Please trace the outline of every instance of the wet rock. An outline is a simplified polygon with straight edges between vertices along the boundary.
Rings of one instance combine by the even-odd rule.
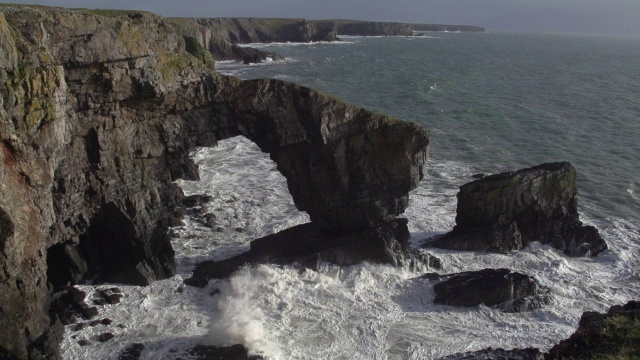
[[[328,262],[343,266],[353,265],[365,261],[390,264],[398,266],[413,258],[410,253],[408,241],[410,237],[406,219],[397,219],[395,221],[370,230],[346,235],[333,235],[322,232],[320,228],[312,223],[302,224],[268,236],[252,241],[250,251],[229,259],[218,261],[206,261],[198,264],[191,277],[185,281],[186,285],[205,286],[212,278],[226,278],[246,263],[254,265],[263,263],[280,264],[291,264],[295,263],[304,268],[316,269],[321,262]]]
[[[534,241],[553,246],[572,256],[595,256],[608,248],[595,227],[582,225],[578,216],[576,196],[576,169],[567,162],[544,164],[527,169],[488,176],[461,186],[458,198],[456,225],[451,232],[435,238],[426,245],[447,249],[496,252],[503,253],[519,249]]]
[[[91,307],[85,304],[84,303],[81,307],[81,311],[83,315],[83,318],[87,319],[91,319],[96,316],[97,316],[98,312],[98,309],[95,307]]]
[[[83,346],[87,346],[91,344],[91,341],[84,339],[82,339],[78,341],[78,343],[79,345],[85,347]]]
[[[186,196],[182,199],[182,203],[185,207],[190,208],[198,206],[203,206],[208,202],[212,200],[212,197],[208,195],[202,194],[197,194],[195,195]]]
[[[144,345],[140,343],[135,343],[126,347],[120,354],[118,359],[121,360],[137,360],[141,359],[142,353],[144,350]]]
[[[438,283],[434,286],[435,296],[434,303],[456,306],[469,307],[483,304],[490,307],[495,307],[506,312],[519,312],[535,310],[549,303],[549,289],[540,285],[535,279],[523,274],[504,269],[483,269],[485,270],[448,275],[444,281]],[[425,278],[434,278],[432,274]]]
[[[454,354],[440,358],[439,360],[540,360],[544,359],[544,355],[540,350],[535,348],[517,349],[507,350],[500,348],[490,348],[477,351]]]
[[[120,289],[116,287],[113,288],[98,290],[98,293],[105,302],[109,304],[116,304],[120,303],[120,302],[123,297],[123,295]]]
[[[209,228],[213,229],[215,228],[217,224],[216,221],[216,217],[214,214],[210,213],[205,213],[201,222],[203,225]]]
[[[111,332],[107,332],[100,335],[99,334],[98,340],[103,343],[109,341],[114,338],[114,334],[110,333]]]
[[[107,304],[106,300],[105,300],[102,298],[97,298],[99,299],[94,299],[92,300],[93,304],[99,306],[103,306]]]
[[[571,335],[569,339],[563,340],[545,355],[545,359],[634,359],[640,358],[640,301],[631,301],[623,306],[612,306],[606,314],[594,312],[585,312],[580,319],[579,326],[575,333]]]
[[[261,355],[248,355],[248,349],[241,345],[236,345],[225,347],[220,347],[200,345],[189,350],[189,354],[192,355],[195,359],[210,360],[223,360],[227,359],[242,360],[259,360],[264,359]]]

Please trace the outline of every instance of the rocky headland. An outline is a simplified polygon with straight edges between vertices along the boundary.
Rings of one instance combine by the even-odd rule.
[[[198,178],[198,170],[189,157],[189,150],[197,146],[214,146],[218,140],[243,134],[269,153],[286,178],[297,208],[307,211],[323,237],[338,237],[364,232],[392,223],[408,204],[408,193],[422,178],[430,140],[421,127],[355,107],[310,89],[275,80],[244,81],[215,74],[208,51],[177,30],[174,22],[149,13],[120,11],[92,11],[31,7],[2,6],[0,14],[0,95],[0,192],[0,321],[6,331],[0,332],[0,352],[14,358],[55,358],[63,322],[51,306],[54,294],[79,281],[103,281],[142,285],[174,275],[176,265],[166,229],[182,217],[182,193],[173,180]],[[399,234],[406,232],[406,222],[399,222]]]
[[[197,40],[202,46],[210,51],[216,60],[238,60],[247,63],[258,63],[269,59],[276,60],[281,59],[280,55],[244,46],[238,46],[242,44],[283,42],[296,42],[339,41],[339,35],[364,36],[413,36],[415,32],[443,31],[460,32],[478,32],[486,30],[480,26],[454,25],[417,24],[390,22],[380,22],[353,20],[313,20],[286,18],[173,18],[169,20],[181,34]]]
[[[408,266],[420,261],[436,267],[437,259],[418,255],[409,248],[407,220],[398,217],[408,205],[409,193],[422,179],[429,149],[429,137],[425,130],[414,124],[359,108],[309,88],[275,80],[242,81],[215,73],[213,57],[238,50],[237,56],[259,58],[265,54],[245,52],[236,43],[275,41],[332,41],[343,23],[282,19],[277,26],[254,19],[201,20],[167,19],[144,11],[76,10],[43,7],[0,5],[0,324],[0,359],[58,359],[63,324],[109,323],[109,319],[91,320],[98,312],[72,284],[83,282],[147,285],[175,274],[174,252],[169,241],[168,228],[179,223],[187,206],[199,203],[197,198],[185,199],[175,179],[198,179],[198,170],[188,153],[197,146],[213,147],[220,140],[239,135],[249,138],[271,157],[285,177],[296,207],[310,215],[311,222],[253,241],[249,252],[219,263],[203,262],[188,282],[201,286],[212,278],[229,276],[239,265],[263,263],[289,264],[296,262],[309,269],[324,261],[345,265],[369,261]],[[457,224],[446,243],[455,243],[454,237],[462,237],[464,245],[451,248],[469,250],[512,251],[534,240],[552,244],[572,255],[595,255],[607,246],[578,220],[575,202],[575,169],[563,162],[478,180],[461,190]],[[482,303],[512,311],[528,310],[545,305],[547,290],[527,275],[503,270],[438,276],[440,303],[472,307]],[[358,36],[412,31],[411,26],[361,22]],[[242,345],[225,348],[195,347],[192,356],[249,356]],[[122,294],[109,284],[92,305],[117,304]],[[123,358],[138,358],[145,346],[135,343],[123,350]],[[474,283],[494,282],[496,290],[480,293]],[[114,334],[103,333],[98,341],[110,341]],[[534,354],[527,348],[512,354]],[[465,299],[471,291],[482,298]]]

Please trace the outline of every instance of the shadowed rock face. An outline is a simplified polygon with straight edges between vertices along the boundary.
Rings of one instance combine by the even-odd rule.
[[[456,306],[469,307],[483,304],[490,307],[496,307],[506,312],[515,312],[528,311],[539,308],[548,303],[549,289],[540,285],[535,279],[523,274],[504,269],[486,269],[478,271],[442,276],[446,279],[434,286],[435,296],[434,303]]]
[[[245,135],[270,154],[287,180],[297,207],[310,213],[312,220],[323,233],[351,234],[389,223],[406,208],[408,192],[420,181],[428,149],[428,136],[418,126],[348,105],[310,89],[274,80],[243,81],[216,75],[201,60],[187,52],[183,34],[175,33],[173,24],[153,14],[112,11],[103,16],[76,10],[0,6],[0,150],[0,321],[5,331],[0,331],[0,355],[56,359],[60,328],[57,315],[49,316],[51,295],[46,286],[50,282],[55,292],[81,279],[91,278],[142,285],[174,274],[173,252],[166,231],[181,215],[182,191],[172,182],[178,178],[197,179],[197,168],[187,155],[197,146],[214,146],[218,140],[237,135]]]
[[[457,250],[489,251],[502,253],[520,249],[530,243],[536,241],[553,246],[572,256],[594,256],[608,248],[595,227],[582,225],[578,216],[576,196],[576,169],[567,162],[544,164],[527,169],[488,176],[461,186],[458,198],[456,225],[452,231],[430,243],[436,247]]]

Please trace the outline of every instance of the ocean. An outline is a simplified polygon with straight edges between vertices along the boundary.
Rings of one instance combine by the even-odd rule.
[[[605,311],[608,307],[640,297],[640,39],[600,36],[490,32],[482,33],[434,33],[421,37],[345,37],[338,43],[248,45],[285,55],[285,60],[253,65],[219,61],[218,71],[245,79],[271,77],[309,86],[364,107],[420,124],[431,133],[431,151],[424,180],[411,194],[406,214],[415,247],[427,237],[450,230],[455,223],[456,191],[476,173],[492,174],[554,161],[570,161],[578,171],[578,206],[582,221],[597,227],[611,249],[595,258],[568,258],[558,250],[537,243],[507,255],[428,249],[445,263],[441,273],[505,267],[531,275],[552,290],[552,302],[540,310],[510,315],[487,307],[459,308],[433,304],[433,284],[413,279],[422,273],[370,263],[342,268],[324,264],[318,272],[267,265],[243,269],[227,280],[213,280],[204,290],[181,285],[196,263],[205,259],[222,259],[246,250],[251,240],[308,221],[308,215],[297,210],[274,163],[251,142],[241,137],[221,141],[217,148],[199,149],[192,154],[201,171],[200,182],[179,181],[186,194],[213,194],[206,208],[217,217],[215,229],[207,228],[193,218],[185,218],[185,226],[172,229],[179,275],[144,288],[121,286],[126,295],[121,304],[107,307],[99,314],[123,325],[115,334],[117,340],[85,347],[76,344],[79,338],[92,339],[103,330],[100,325],[76,332],[68,327],[62,348],[66,359],[115,359],[119,350],[133,342],[145,344],[144,359],[186,358],[183,351],[201,342],[217,345],[245,344],[251,351],[275,359],[434,359],[451,354],[493,347],[512,348],[538,347],[545,351],[574,332],[583,311]],[[106,286],[80,286],[89,293]]]

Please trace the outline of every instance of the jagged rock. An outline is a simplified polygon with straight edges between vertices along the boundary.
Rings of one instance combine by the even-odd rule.
[[[535,348],[517,349],[507,350],[500,348],[489,348],[472,352],[460,353],[454,354],[440,358],[439,360],[541,360],[544,358],[544,354],[539,349]]]
[[[452,231],[431,241],[426,245],[455,250],[487,251],[502,253],[520,249],[530,243],[536,241],[554,246],[571,256],[594,256],[607,249],[607,245],[593,226],[583,226],[578,217],[576,194],[576,169],[567,162],[543,164],[527,169],[488,176],[461,186],[458,198],[456,225]]]
[[[262,238],[252,241],[250,251],[222,261],[206,261],[198,264],[190,278],[185,280],[185,284],[203,287],[213,278],[224,278],[228,277],[239,268],[247,263],[253,265],[266,263],[279,264],[291,264],[296,263],[305,268],[317,269],[321,262],[328,262],[345,266],[353,265],[365,261],[392,264],[397,266],[409,260],[409,233],[406,219],[399,219],[395,221],[366,231],[345,235],[332,235],[324,233],[318,226],[312,223],[302,224]]]
[[[612,306],[606,314],[594,312],[585,312],[580,319],[579,326],[575,333],[571,335],[569,339],[563,340],[545,355],[545,359],[633,359],[640,358],[640,301],[631,301],[623,306]]]
[[[407,207],[408,192],[419,184],[428,152],[428,135],[419,126],[348,105],[311,89],[274,80],[243,81],[215,74],[202,58],[187,52],[184,34],[176,32],[173,23],[151,13],[109,11],[105,17],[90,11],[0,4],[0,42],[6,62],[0,62],[0,272],[0,321],[6,329],[0,333],[0,350],[23,360],[29,356],[29,348],[53,326],[49,314],[52,297],[46,283],[56,292],[83,279],[141,285],[174,275],[175,260],[166,228],[179,221],[183,193],[174,182],[178,178],[197,179],[198,174],[188,152],[198,146],[214,146],[218,140],[244,134],[269,153],[287,179],[296,206],[310,214],[312,221],[324,230],[342,234],[364,231],[390,222]]]
[[[241,360],[260,360],[265,358],[259,355],[248,355],[248,349],[243,346],[244,345],[235,345],[226,347],[222,347],[199,345],[190,350],[188,354],[192,355],[195,359],[210,360],[224,360],[228,359]]]
[[[549,289],[540,285],[535,279],[523,274],[504,269],[486,269],[478,271],[447,275],[442,277],[429,274],[423,278],[434,280],[447,279],[436,284],[434,288],[436,294],[434,303],[456,306],[469,307],[483,304],[490,307],[495,307],[506,312],[518,312],[534,310],[547,304],[549,300]]]
[[[118,304],[121,300],[123,296],[123,295],[120,289],[116,287],[112,288],[110,288],[106,289],[98,290],[98,294],[106,303],[111,304]]]

